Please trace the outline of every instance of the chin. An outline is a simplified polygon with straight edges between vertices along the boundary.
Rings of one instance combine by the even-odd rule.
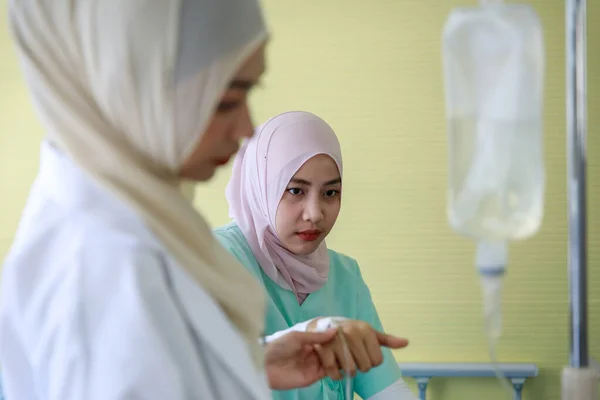
[[[185,179],[197,182],[204,182],[210,180],[215,175],[216,167],[206,167],[204,168],[197,168],[193,170],[188,170],[184,172],[180,173],[180,177]]]
[[[213,168],[205,168],[201,170],[198,171],[195,177],[195,180],[200,182],[204,182],[208,181],[213,178],[216,172],[216,168],[212,167]]]
[[[317,250],[321,243],[321,241],[317,241],[319,242],[311,242],[307,243],[305,242],[297,245],[290,249],[294,254],[301,255],[308,255],[312,253]]]

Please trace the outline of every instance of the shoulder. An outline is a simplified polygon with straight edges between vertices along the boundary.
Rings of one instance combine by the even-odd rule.
[[[247,247],[248,243],[245,237],[239,227],[235,222],[230,222],[230,223],[219,227],[214,229],[213,233],[216,239],[225,247]]]
[[[246,264],[250,261],[255,259],[249,244],[243,233],[235,222],[232,222],[228,224],[217,228],[213,230],[213,234],[217,241],[230,253],[235,256],[238,260],[244,264]]]
[[[329,274],[330,280],[334,283],[336,287],[343,287],[355,291],[364,285],[358,262],[353,258],[343,253],[329,249],[328,251],[330,259],[330,269]]]
[[[234,221],[230,223],[213,230],[213,233],[217,241],[232,255],[236,258],[238,262],[252,274],[256,278],[262,281],[260,266],[247,240],[239,227]]]
[[[336,275],[339,274],[346,274],[354,276],[360,275],[360,268],[357,261],[353,258],[347,255],[337,251],[330,249],[328,249],[331,267],[335,271]]]
[[[81,325],[116,316],[106,312],[115,304],[135,299],[134,293],[150,284],[149,280],[159,278],[161,258],[166,255],[150,233],[137,226],[101,223],[96,218],[76,213],[57,213],[39,224],[26,222],[20,227],[18,237],[3,267],[3,314],[24,315],[37,315],[37,318],[25,319],[15,318],[15,322],[24,330],[34,332],[50,321],[49,314],[62,321],[56,321],[61,326],[81,332],[85,331]]]
[[[82,218],[75,215],[62,216],[59,221],[46,221],[41,231],[33,226],[24,226],[20,236],[30,238],[20,240],[9,256],[3,272],[2,343],[0,350],[3,362],[8,365],[19,359],[35,359],[38,369],[31,372],[36,379],[50,379],[46,372],[54,365],[60,364],[58,375],[74,370],[72,396],[58,396],[62,398],[88,398],[82,391],[75,395],[75,390],[86,390],[105,381],[95,379],[82,386],[89,367],[101,372],[102,377],[111,381],[112,389],[103,386],[94,388],[103,393],[121,390],[131,382],[139,382],[138,378],[152,376],[154,381],[165,383],[176,378],[170,364],[172,360],[165,350],[160,326],[174,326],[161,319],[162,314],[176,316],[173,312],[163,312],[172,303],[164,271],[167,255],[158,244],[136,228],[98,223],[92,218]],[[160,378],[149,365],[162,365],[166,372]],[[137,359],[135,368],[130,364],[133,358]],[[147,353],[147,348],[156,349]]]
[[[19,287],[33,292],[45,284],[64,285],[69,279],[51,280],[53,276],[59,275],[65,278],[76,277],[81,284],[88,279],[98,279],[97,286],[107,283],[104,279],[113,281],[128,273],[137,272],[136,265],[148,263],[148,258],[158,258],[166,253],[152,233],[141,223],[121,222],[108,223],[88,213],[66,212],[61,214],[56,214],[40,223],[27,223],[20,227],[18,236],[6,261],[6,276],[17,279],[37,278],[29,283],[23,282]]]

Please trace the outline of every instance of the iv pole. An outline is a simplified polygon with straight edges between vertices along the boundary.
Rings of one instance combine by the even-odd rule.
[[[590,366],[588,342],[587,289],[587,210],[586,187],[587,151],[587,43],[587,15],[586,0],[566,0],[566,98],[568,211],[569,225],[568,258],[571,338],[570,347],[570,365],[563,368],[562,375],[562,400],[598,400],[598,372]]]

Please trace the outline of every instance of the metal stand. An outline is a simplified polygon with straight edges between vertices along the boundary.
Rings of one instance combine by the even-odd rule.
[[[574,367],[587,367],[589,363],[588,354],[587,293],[587,231],[586,170],[587,164],[586,137],[587,123],[586,62],[586,0],[566,0],[566,19],[567,39],[566,44],[567,62],[566,66],[567,136],[568,207],[569,227],[569,241],[568,258],[570,294],[571,338],[570,365]]]
[[[566,0],[566,60],[567,140],[568,207],[569,229],[568,266],[569,275],[571,332],[570,355],[570,366],[563,369],[562,380],[562,400],[597,400],[598,374],[589,367],[587,300],[587,207],[586,190],[587,146],[586,142],[587,132],[587,81],[586,72],[587,68],[586,45],[587,34],[586,21],[587,17],[586,0]]]

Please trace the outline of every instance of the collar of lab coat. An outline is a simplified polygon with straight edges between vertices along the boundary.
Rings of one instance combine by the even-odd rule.
[[[48,142],[44,142],[41,147],[40,156],[40,169],[36,183],[42,187],[45,193],[49,194],[54,201],[68,209],[81,209],[98,214],[107,224],[120,226],[125,224],[130,227],[134,227],[138,231],[147,231],[141,219],[128,207],[114,195],[104,189],[98,184],[83,170],[79,168],[64,154]]]
[[[221,360],[224,365],[246,388],[258,400],[263,400],[268,390],[263,376],[258,374],[242,336],[238,334],[234,327],[217,305],[204,290],[200,290],[190,276],[181,268],[171,268],[172,285],[176,294],[181,301],[181,306],[186,319],[201,343],[207,345]]]
[[[231,373],[230,377],[235,377],[238,382],[245,387],[251,398],[263,400],[268,392],[264,376],[257,371],[244,341],[216,303],[183,269],[178,267],[173,259],[164,251],[167,270],[171,282],[167,283],[170,287],[185,321],[198,342],[198,351],[201,352],[201,346],[210,348],[216,357],[220,359],[223,367]],[[106,223],[117,225],[128,224],[129,230],[133,227],[144,237],[153,242],[160,248],[164,249],[136,215],[127,205],[98,185],[82,170],[72,163],[70,159],[48,143],[44,143],[41,148],[40,167],[37,184],[42,186],[45,192],[51,195],[53,200],[69,208],[83,208],[103,218]]]

